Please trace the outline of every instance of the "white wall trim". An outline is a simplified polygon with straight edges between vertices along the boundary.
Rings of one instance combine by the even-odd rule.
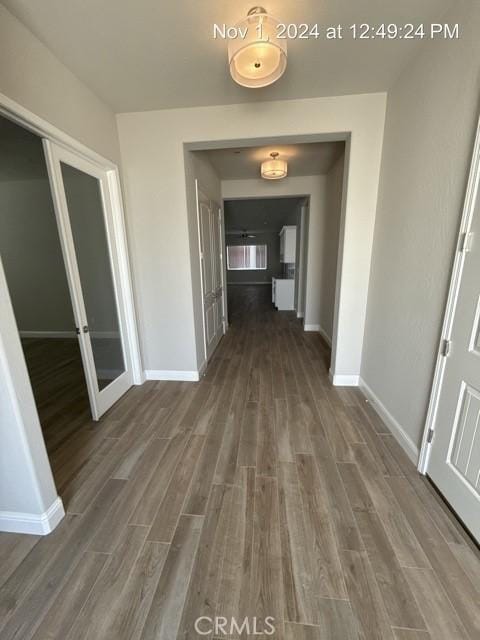
[[[304,331],[309,332],[320,332],[321,328],[319,324],[304,324]]]
[[[190,381],[194,382],[200,380],[201,375],[199,371],[171,370],[145,370],[146,380],[167,381]]]
[[[46,137],[69,149],[73,149],[84,157],[102,166],[111,169],[116,170],[116,166],[114,162],[94,151],[79,141],[24,107],[4,94],[0,92],[0,114],[41,137]]]
[[[359,386],[371,405],[390,431],[392,435],[397,441],[413,463],[417,465],[419,454],[419,448],[413,441],[405,430],[383,404],[378,397],[364,380],[360,378]]]
[[[338,374],[333,374],[331,370],[329,372],[329,378],[334,386],[344,386],[355,387],[359,386],[360,377],[358,375]]]
[[[6,532],[37,535],[46,535],[52,532],[63,518],[65,514],[63,503],[60,497],[57,497],[51,506],[44,513],[40,514],[22,513],[18,512],[0,511],[0,531]]]
[[[304,318],[304,313],[302,312],[298,312],[297,310],[297,318],[300,319]]]

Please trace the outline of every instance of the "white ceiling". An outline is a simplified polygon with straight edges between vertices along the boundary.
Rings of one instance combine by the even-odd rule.
[[[172,3],[161,0],[85,0],[70,2],[63,0],[1,0],[4,4],[82,80],[117,112],[136,111],[175,107],[222,104],[372,92],[387,90],[421,43],[413,40],[370,40],[354,41],[348,36],[341,40],[289,40],[289,59],[286,73],[275,85],[262,89],[250,90],[237,86],[230,78],[227,66],[227,42],[212,38],[213,23],[232,25],[239,21],[255,3],[251,0],[176,0]],[[447,9],[454,5],[453,0],[265,0],[263,6],[283,22],[329,25],[360,23],[427,23],[440,20]]]
[[[279,152],[279,159],[288,161],[288,176],[323,175],[328,172],[344,150],[344,142],[325,142],[321,143],[308,143],[292,145],[274,145],[258,147],[246,147],[235,149],[223,149],[198,152],[206,155],[222,181],[228,179],[245,179],[260,178],[260,166],[262,161],[270,159],[269,154],[273,151]]]

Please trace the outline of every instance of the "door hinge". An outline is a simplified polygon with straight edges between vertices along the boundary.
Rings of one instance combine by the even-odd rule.
[[[462,234],[460,242],[460,252],[465,253],[467,253],[471,251],[472,245],[473,233],[471,232],[466,232]]]
[[[443,357],[447,357],[450,353],[451,349],[451,340],[445,339],[444,339],[442,343],[442,345],[441,352]]]
[[[431,428],[429,428],[427,435],[427,442],[428,444],[432,443],[434,435],[434,430]]]

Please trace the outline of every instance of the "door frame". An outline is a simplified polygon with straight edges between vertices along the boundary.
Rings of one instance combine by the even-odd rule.
[[[82,143],[20,105],[0,92],[0,115],[14,122],[45,140],[54,142],[68,151],[97,165],[107,172],[107,178],[110,194],[113,238],[109,240],[109,245],[112,240],[118,256],[120,284],[124,301],[124,310],[128,332],[127,340],[131,358],[133,380],[135,385],[142,384],[146,380],[142,362],[132,281],[125,221],[125,213],[118,165],[111,160],[90,149]]]
[[[473,218],[477,196],[480,197],[479,189],[480,179],[480,118],[478,119],[475,140],[458,236],[456,246],[452,272],[439,345],[437,355],[435,370],[421,447],[417,470],[424,475],[428,472],[428,467],[435,428],[448,351],[445,351],[444,346],[451,338],[454,320],[462,278],[465,260],[468,249],[468,236]]]
[[[43,145],[62,251],[74,314],[93,418],[97,420],[132,386],[133,378],[123,291],[121,284],[118,249],[114,234],[112,214],[112,201],[107,171],[99,165],[70,150],[43,138]],[[113,290],[117,314],[124,367],[124,371],[101,390],[98,385],[98,377],[92,347],[89,343],[93,333],[85,333],[79,329],[88,324],[88,315],[85,307],[84,292],[78,267],[75,242],[72,230],[64,181],[61,170],[62,162],[96,179],[99,185],[103,219],[108,253],[108,261],[111,270]]]
[[[12,408],[11,417],[11,426],[22,442],[21,446],[25,449],[35,481],[35,490],[41,503],[45,508],[45,513],[40,516],[39,522],[18,523],[9,530],[45,534],[53,530],[61,520],[64,514],[61,498],[53,494],[56,490],[35,401],[2,263],[0,257],[0,298],[3,302],[0,317],[0,373],[5,381],[5,393]],[[128,342],[132,360],[133,384],[142,384],[145,380],[141,357],[125,226],[123,205],[118,166],[110,160],[93,151],[72,137],[0,92],[0,115],[12,121],[42,138],[53,141],[70,151],[98,164],[106,169],[112,204],[112,214],[122,290],[124,295],[126,316],[128,328]]]
[[[221,273],[221,283],[223,292],[222,309],[223,319],[222,323],[223,327],[223,335],[225,335],[227,329],[226,320],[226,298],[224,258],[224,237],[221,205],[211,198],[198,179],[195,179],[195,189],[197,222],[197,227],[199,262],[201,286],[202,314],[203,337],[204,351],[204,360],[200,368],[200,372],[204,372],[209,360],[207,356],[207,334],[205,318],[205,311],[204,296],[205,286],[203,273],[202,260],[201,228],[200,219],[200,194],[210,202],[215,204],[215,209],[218,205],[218,212],[215,214],[218,215],[219,233],[219,242]]]

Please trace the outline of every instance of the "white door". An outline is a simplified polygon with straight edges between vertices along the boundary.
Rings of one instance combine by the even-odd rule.
[[[223,258],[221,248],[222,244],[221,235],[221,220],[218,207],[211,201],[197,188],[197,199],[200,259],[201,265],[202,288],[204,319],[205,349],[205,357],[208,362],[223,334]]]
[[[446,342],[443,377],[439,393],[437,410],[427,472],[475,538],[480,541],[480,198],[475,187],[470,217],[460,238],[458,280],[457,285],[453,285],[456,298],[449,336],[450,342]]]
[[[212,233],[214,240],[213,252],[214,268],[215,307],[215,325],[217,344],[224,333],[224,300],[223,277],[223,240],[221,210],[217,203],[212,202]]]
[[[127,333],[126,320],[120,284],[120,276],[113,229],[111,204],[107,173],[103,168],[55,144],[45,140],[44,145],[62,248],[67,274],[93,418],[97,421],[133,384],[132,368],[126,341]]]

